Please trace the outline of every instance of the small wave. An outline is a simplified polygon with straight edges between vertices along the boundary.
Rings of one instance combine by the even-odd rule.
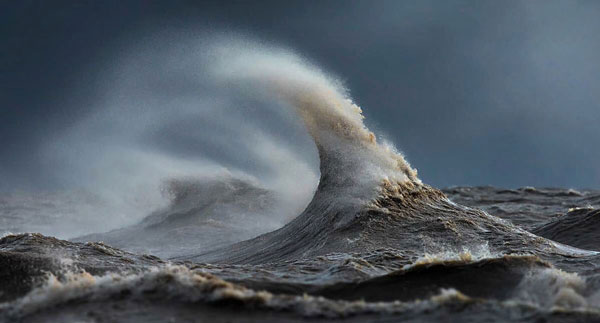
[[[329,318],[345,318],[353,316],[375,315],[380,316],[425,314],[435,310],[450,311],[459,315],[469,308],[479,311],[487,307],[487,315],[492,315],[498,319],[510,312],[509,316],[513,317],[524,316],[523,309],[527,309],[527,303],[518,303],[514,300],[506,301],[488,300],[470,297],[452,288],[447,289],[443,288],[429,297],[414,301],[391,301],[375,302],[360,300],[339,300],[318,296],[304,295],[300,296],[275,294],[265,291],[257,291],[224,281],[214,276],[193,271],[186,267],[169,265],[158,268],[152,268],[143,273],[126,275],[110,274],[95,276],[86,272],[72,273],[62,280],[50,275],[45,284],[19,299],[9,303],[0,304],[2,311],[1,318],[8,320],[19,320],[31,317],[46,317],[62,312],[63,318],[81,315],[80,308],[86,304],[100,304],[118,299],[123,305],[133,301],[138,311],[145,306],[150,312],[155,304],[191,304],[226,305],[260,311],[288,313],[288,318],[298,317]],[[577,288],[578,282],[567,277],[556,295],[551,296],[559,304],[552,307],[551,311],[594,313],[585,311],[584,303],[573,302],[574,295],[565,290]],[[202,315],[203,307],[196,305],[196,315]],[[114,308],[112,312],[124,311],[128,306]],[[58,306],[71,303],[70,307]],[[485,273],[485,267],[480,270]],[[163,310],[158,305],[158,311]],[[505,281],[501,280],[498,285]]]
[[[536,234],[558,242],[566,244],[574,247],[591,250],[600,251],[600,210],[585,208],[574,208],[564,215],[546,224],[534,229],[532,232]]]
[[[414,306],[424,308],[433,307],[452,301],[468,301],[468,298],[453,290],[446,290],[431,298],[430,302],[413,304],[400,302],[380,303],[370,303],[362,301],[351,302],[330,300],[322,297],[276,295],[263,291],[256,291],[226,282],[214,276],[191,271],[185,266],[166,266],[159,268],[153,268],[142,274],[123,275],[109,274],[102,276],[93,276],[86,272],[74,273],[61,280],[51,275],[43,286],[33,290],[22,298],[10,303],[0,304],[5,318],[18,319],[71,301],[86,302],[95,302],[110,299],[116,295],[128,295],[129,298],[165,300],[175,300],[183,302],[231,303],[279,311],[291,311],[303,316],[342,317],[364,313],[400,313]]]
[[[168,206],[154,212],[134,225],[104,233],[97,233],[76,238],[72,241],[103,241],[113,246],[137,252],[151,253],[163,257],[170,257],[193,251],[205,251],[254,237],[258,235],[278,228],[285,224],[286,220],[280,213],[282,201],[277,196],[276,192],[261,187],[255,181],[227,176],[221,176],[212,178],[178,178],[165,181],[163,191],[170,201]]]

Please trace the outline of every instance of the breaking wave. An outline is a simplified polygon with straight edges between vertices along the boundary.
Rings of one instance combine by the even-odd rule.
[[[130,316],[139,321],[149,319],[140,313],[148,311],[154,319],[175,316],[186,320],[201,313],[225,321],[241,321],[266,315],[272,321],[328,318],[393,319],[439,320],[451,314],[457,320],[544,320],[560,312],[575,320],[598,316],[600,276],[593,271],[600,263],[599,253],[576,248],[589,246],[560,233],[576,217],[561,218],[530,233],[530,224],[544,217],[520,214],[515,222],[506,211],[502,219],[480,209],[454,203],[441,191],[421,182],[416,171],[392,145],[381,141],[364,125],[362,113],[340,81],[288,50],[239,38],[211,37],[126,58],[125,72],[110,105],[62,136],[59,152],[62,157],[83,156],[69,165],[86,181],[96,177],[105,197],[118,196],[119,206],[140,191],[150,201],[125,220],[118,214],[111,228],[66,241],[37,234],[6,234],[0,241],[0,265],[9,282],[0,289],[4,319],[81,319],[81,313],[96,313],[100,318],[117,321]],[[264,123],[254,126],[232,108],[242,104],[265,106],[257,114],[283,122],[279,129],[263,129]],[[484,193],[490,196],[519,195],[521,201],[548,197],[532,189]],[[320,177],[315,191],[316,176],[307,157],[317,151]],[[558,193],[552,199],[588,198],[586,193]],[[106,168],[106,174],[95,175],[81,171],[93,167]],[[476,194],[468,190],[455,189],[467,201]],[[189,152],[190,148],[204,148],[209,158]],[[312,149],[302,149],[303,139],[312,139]],[[596,221],[587,212],[582,222]],[[89,147],[90,140],[103,148],[96,150]],[[157,76],[147,70],[159,65]],[[219,129],[202,128],[212,124],[222,125]],[[298,118],[286,116],[284,111],[292,111]],[[295,126],[304,126],[304,138]],[[301,139],[283,139],[292,133]],[[256,158],[247,162],[241,155]],[[188,139],[192,145],[179,146]]]

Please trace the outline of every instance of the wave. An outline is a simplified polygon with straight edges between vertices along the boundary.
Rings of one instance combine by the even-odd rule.
[[[209,83],[211,89],[243,98],[294,111],[312,139],[318,153],[320,178],[312,199],[303,211],[291,221],[293,212],[304,204],[291,196],[296,187],[289,182],[269,186],[240,175],[223,176],[226,172],[217,172],[213,179],[196,175],[197,180],[181,180],[169,175],[172,191],[170,205],[130,226],[104,234],[85,236],[75,241],[102,240],[132,251],[155,253],[165,257],[210,262],[252,264],[325,255],[332,252],[368,252],[377,248],[413,249],[414,253],[458,249],[488,243],[495,252],[514,253],[533,248],[555,250],[556,245],[487,213],[455,204],[447,199],[444,193],[421,182],[416,171],[391,144],[379,141],[363,122],[362,110],[352,100],[341,82],[290,51],[241,39],[215,38],[201,41],[201,53],[193,57],[200,62],[191,66],[202,71],[202,84]],[[158,61],[172,61],[179,56],[164,58]],[[152,120],[154,111],[150,109],[148,118]],[[287,171],[289,166],[276,166]],[[226,113],[226,118],[235,119],[232,115]],[[231,246],[225,246],[234,242],[241,242]]]
[[[365,126],[360,108],[352,102],[345,89],[336,81],[296,56],[287,52],[226,43],[216,45],[212,52],[211,64],[214,75],[226,86],[238,87],[264,95],[294,109],[300,117],[318,149],[320,164],[320,180],[312,200],[302,214],[281,229],[220,250],[177,258],[195,261],[252,264],[318,256],[333,252],[369,251],[378,248],[389,248],[419,250],[425,246],[433,249],[448,248],[459,249],[466,244],[490,243],[491,247],[506,252],[522,252],[524,246],[539,248],[553,248],[552,244],[507,222],[481,211],[454,204],[440,191],[422,183],[416,172],[399,152],[389,144],[378,142],[374,134]]]
[[[593,208],[574,208],[564,215],[532,230],[532,232],[540,236],[572,246],[585,249],[600,251],[600,211]]]
[[[164,182],[163,191],[170,201],[168,206],[155,211],[136,224],[104,233],[96,233],[78,237],[71,240],[80,242],[93,241],[102,241],[116,247],[131,251],[152,254],[162,257],[171,257],[187,253],[213,249],[251,238],[283,226],[282,221],[290,221],[275,212],[282,209],[281,201],[274,192],[249,179],[243,179],[221,174],[220,176],[204,178],[197,177],[170,179]]]
[[[154,256],[133,254],[109,246],[99,242],[75,243],[33,233],[28,234],[10,234],[0,238],[0,258],[2,285],[0,292],[0,302],[14,299],[23,296],[39,285],[45,283],[49,272],[60,280],[65,275],[83,270],[93,275],[101,275],[111,271],[127,272],[131,273],[143,271],[146,267],[164,264],[162,260]]]
[[[530,233],[518,226],[482,211],[453,203],[440,191],[421,182],[416,171],[391,144],[379,141],[363,122],[362,110],[352,100],[341,82],[292,52],[279,48],[238,39],[218,38],[202,42],[201,55],[194,57],[202,68],[202,79],[216,89],[227,89],[226,93],[294,111],[312,139],[318,153],[320,177],[316,191],[304,211],[290,221],[293,209],[302,204],[289,197],[295,187],[288,182],[283,186],[270,186],[235,175],[231,176],[215,175],[213,179],[183,180],[171,176],[171,204],[129,227],[104,234],[85,236],[75,241],[102,240],[132,251],[153,253],[179,260],[243,264],[254,264],[320,256],[335,252],[368,252],[382,248],[409,250],[416,254],[449,250],[454,251],[488,243],[493,252],[504,254],[521,253],[534,249],[546,254],[574,252]]]
[[[391,144],[379,141],[364,123],[361,109],[353,102],[341,82],[289,51],[237,39],[215,39],[201,43],[202,83],[209,82],[212,88],[296,112],[318,152],[320,179],[309,205],[291,197],[290,192],[307,192],[304,181],[297,186],[286,180],[270,185],[246,173],[195,165],[192,160],[174,158],[133,144],[143,129],[116,139],[135,137],[129,149],[110,147],[110,159],[121,153],[147,164],[133,178],[154,187],[159,177],[168,203],[134,223],[119,229],[66,241],[37,234],[11,234],[0,239],[0,266],[10,283],[2,285],[3,314],[6,319],[72,317],[100,308],[100,317],[117,320],[130,314],[128,308],[158,316],[175,312],[180,317],[196,317],[203,311],[224,320],[242,318],[226,311],[230,305],[250,316],[268,312],[273,321],[308,318],[347,318],[355,315],[359,321],[370,315],[396,315],[406,319],[441,319],[449,313],[472,320],[525,318],[542,320],[557,311],[582,314],[573,318],[597,315],[599,295],[595,291],[600,278],[588,269],[600,263],[600,254],[561,244],[535,234],[514,223],[478,209],[457,204],[439,190],[421,182],[416,171]],[[583,192],[545,193],[531,188],[502,192],[498,195],[529,194],[551,198],[587,198]],[[298,176],[293,169],[309,174],[303,166],[289,166],[298,161],[285,151],[273,164],[288,177]],[[178,113],[160,113],[148,112],[151,127]],[[568,223],[564,219],[539,231],[540,235],[552,235]],[[281,152],[272,148],[259,150],[263,159]],[[293,219],[291,211],[306,206]],[[157,253],[168,261],[141,253]],[[129,251],[124,251],[97,241],[101,240]],[[565,237],[562,233],[552,236],[559,241]],[[236,118],[224,112],[227,122]],[[169,171],[152,172],[161,166]],[[128,180],[120,178],[112,187]],[[132,306],[115,306],[120,301]],[[218,304],[224,308],[205,306]]]
[[[534,230],[542,225],[567,212],[570,208],[587,207],[600,207],[600,192],[592,190],[580,190],[552,188],[537,188],[527,187],[516,189],[506,189],[487,186],[481,187],[453,187],[444,189],[444,193],[453,201],[459,204],[465,205],[484,210],[489,213],[509,221],[529,231]]]
[[[155,303],[167,303],[171,302],[195,304],[199,303],[226,304],[269,311],[291,312],[302,317],[316,317],[341,318],[361,314],[401,314],[409,310],[423,311],[457,301],[469,303],[469,298],[453,290],[447,290],[425,302],[420,302],[415,304],[398,302],[378,303],[335,301],[320,297],[275,295],[264,291],[256,291],[226,282],[216,277],[192,271],[183,266],[167,266],[162,268],[154,268],[143,274],[93,276],[88,273],[71,274],[64,282],[51,277],[45,285],[15,302],[0,305],[3,310],[2,316],[6,319],[16,319],[44,311],[62,304],[75,301],[81,305],[83,300],[90,302],[109,301],[120,295],[121,301],[138,300]],[[72,306],[70,310],[75,317],[79,310],[71,311],[78,306]],[[161,315],[164,310],[159,305],[156,315]]]
[[[37,235],[9,235],[0,241],[2,259],[6,258],[6,250],[17,251],[21,248],[34,248],[37,252],[25,253],[20,270],[34,270],[36,261],[50,266],[38,284],[13,295],[6,285],[1,286],[3,295],[10,294],[0,306],[0,320],[20,320],[29,321],[70,318],[73,322],[100,309],[99,318],[117,320],[130,316],[139,321],[141,310],[159,318],[170,316],[216,315],[215,319],[240,321],[256,315],[265,319],[275,321],[307,318],[347,318],[366,319],[374,315],[382,319],[411,318],[428,319],[428,315],[445,313],[477,320],[484,316],[497,319],[540,317],[558,311],[568,314],[572,320],[597,317],[588,290],[596,291],[577,275],[566,273],[533,256],[505,256],[471,260],[465,253],[448,258],[427,257],[395,271],[365,279],[327,284],[319,283],[312,284],[285,283],[286,276],[280,276],[279,284],[267,284],[259,280],[243,279],[245,274],[256,279],[270,269],[272,278],[278,273],[298,274],[308,279],[313,273],[301,270],[303,266],[293,265],[288,268],[241,266],[233,267],[223,266],[218,269],[237,277],[239,281],[224,280],[206,270],[216,265],[165,264],[156,258],[131,254],[104,245],[75,243]],[[3,271],[12,270],[11,277],[19,270],[16,266],[3,267]],[[338,258],[338,266],[346,262]],[[54,250],[54,256],[48,253],[48,249]]]
[[[371,278],[350,282],[346,281],[322,285],[276,282],[253,281],[249,279],[239,280],[231,280],[241,285],[257,290],[265,290],[277,294],[307,294],[321,296],[331,299],[354,300],[362,299],[369,302],[390,301],[398,300],[403,301],[409,301],[417,299],[425,299],[435,296],[441,289],[457,289],[469,297],[502,300],[506,300],[513,296],[518,285],[529,272],[541,269],[551,268],[551,265],[534,256],[505,256],[498,258],[489,258],[476,261],[458,259],[416,264],[409,267]]]

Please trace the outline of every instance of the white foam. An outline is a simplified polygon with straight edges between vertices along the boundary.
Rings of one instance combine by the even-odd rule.
[[[520,283],[517,289],[516,299],[522,301],[547,309],[558,308],[574,309],[588,307],[588,302],[584,296],[586,286],[585,279],[574,273],[570,273],[554,268],[545,268],[547,269],[534,270],[527,274]]]
[[[485,259],[498,258],[500,254],[494,254],[489,250],[489,246],[487,242],[469,246],[463,246],[461,250],[457,251],[456,249],[450,250],[443,250],[432,253],[426,253],[411,264],[404,266],[403,269],[406,270],[416,266],[441,263],[459,261],[459,262],[470,263],[480,261]]]

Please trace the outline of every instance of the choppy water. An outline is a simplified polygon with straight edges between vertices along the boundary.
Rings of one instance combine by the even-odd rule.
[[[323,321],[327,320],[396,322],[401,321],[600,321],[600,240],[596,209],[600,203],[600,191],[528,188],[509,190],[490,187],[458,187],[442,191],[422,183],[416,171],[392,145],[381,142],[363,125],[361,109],[350,100],[347,91],[323,72],[291,54],[255,46],[217,43],[202,74],[219,86],[250,93],[295,111],[313,140],[320,159],[320,179],[312,200],[297,216],[280,216],[289,202],[289,192],[304,191],[290,183],[275,189],[244,177],[228,176],[168,179],[171,201],[138,221],[121,221],[119,227],[109,226],[98,213],[107,203],[83,193],[9,193],[0,197],[0,221],[6,234],[0,239],[0,320],[31,322],[240,322]],[[149,175],[160,165],[185,165],[155,154],[132,153],[135,162],[158,157],[161,162],[152,163]],[[130,151],[119,146],[119,157]]]
[[[345,321],[398,321],[465,320],[577,321],[598,319],[599,256],[592,252],[561,246],[522,230],[553,234],[556,240],[565,242],[573,237],[586,242],[589,250],[599,250],[594,230],[589,225],[578,228],[572,225],[572,217],[578,219],[595,216],[594,208],[600,201],[600,192],[553,189],[531,189],[505,190],[488,187],[461,187],[444,190],[451,200],[490,211],[500,209],[505,220],[498,222],[490,215],[448,202],[436,191],[417,207],[422,214],[396,213],[389,204],[383,213],[380,206],[374,206],[346,227],[331,229],[320,233],[334,238],[330,241],[316,233],[295,248],[286,246],[286,240],[304,239],[304,233],[299,236],[274,234],[213,252],[161,260],[156,257],[126,252],[101,243],[70,242],[36,234],[7,235],[0,240],[0,255],[2,263],[2,313],[4,321],[141,321],[160,322],[173,318],[177,321],[318,321],[336,318]],[[281,246],[262,247],[268,239],[277,239]],[[485,243],[474,242],[473,236],[490,236]],[[566,229],[548,230],[548,226]],[[205,258],[217,259],[206,264]],[[491,238],[503,234],[502,240]],[[581,204],[587,209],[574,209]],[[411,223],[399,225],[396,221]],[[241,260],[239,254],[249,257]]]

